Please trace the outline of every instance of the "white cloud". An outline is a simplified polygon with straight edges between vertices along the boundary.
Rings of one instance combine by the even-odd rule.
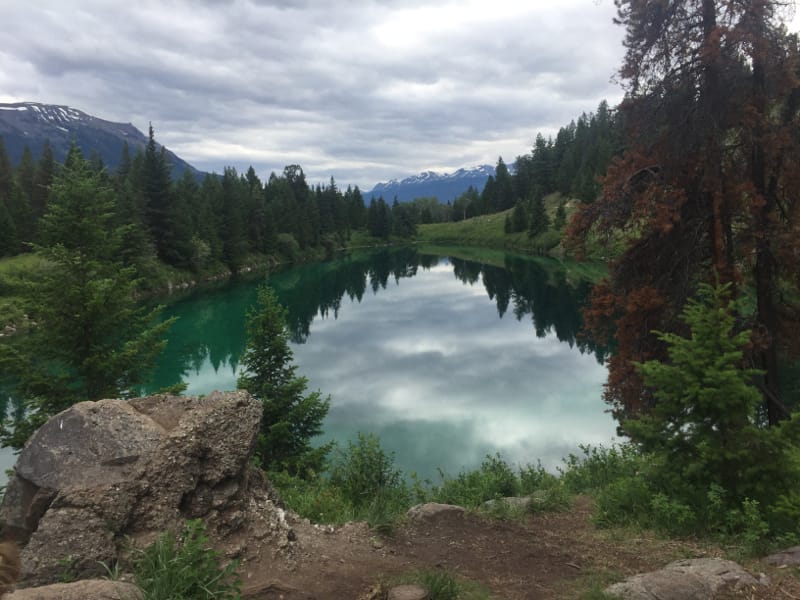
[[[621,91],[609,81],[620,63],[622,30],[610,23],[615,10],[611,0],[473,0],[466,2],[379,0],[358,0],[344,4],[310,0],[285,1],[235,0],[223,2],[154,1],[119,3],[102,0],[44,0],[34,3],[7,3],[0,26],[0,100],[67,104],[107,119],[133,123],[143,131],[152,120],[159,140],[199,168],[220,171],[228,164],[244,170],[251,162],[263,177],[289,163],[301,163],[312,182],[327,180],[332,173],[339,182],[371,187],[377,181],[432,168],[449,169],[495,161],[500,154],[508,161],[528,151],[538,130],[550,135],[582,112],[593,110],[604,97],[615,103]]]

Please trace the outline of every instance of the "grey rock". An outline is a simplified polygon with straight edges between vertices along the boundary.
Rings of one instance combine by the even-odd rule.
[[[130,401],[110,400],[80,403],[50,419],[32,436],[21,454],[0,509],[3,533],[27,544],[22,551],[23,581],[29,585],[57,582],[68,569],[70,576],[90,577],[102,574],[99,560],[109,564],[121,558],[128,539],[140,546],[153,542],[163,531],[179,531],[187,519],[203,518],[209,538],[223,551],[241,556],[284,539],[283,552],[290,555],[294,539],[283,509],[274,501],[274,493],[261,472],[249,466],[260,425],[261,403],[242,390],[199,397],[154,396]],[[241,546],[241,539],[255,540],[251,549]]]
[[[503,509],[522,511],[528,510],[532,501],[532,496],[527,496],[523,497],[507,497],[485,501],[482,507],[488,510]]]
[[[410,584],[393,587],[387,594],[387,600],[428,600],[430,597],[428,590],[423,586],[415,584]]]
[[[765,558],[764,561],[768,564],[776,566],[793,566],[800,565],[800,546],[795,546],[771,555]]]
[[[20,589],[4,597],[4,600],[144,600],[144,595],[138,587],[130,583],[120,581],[98,580],[84,580],[79,582],[56,584],[33,588]]]
[[[429,521],[441,519],[455,518],[459,519],[463,517],[465,511],[463,507],[438,503],[426,503],[411,507],[407,512],[407,517],[413,521]]]
[[[735,562],[716,558],[678,560],[657,571],[633,576],[624,581],[606,588],[605,592],[610,595],[619,597],[625,600],[712,600],[720,590],[739,589],[745,586],[757,586],[763,584]]]

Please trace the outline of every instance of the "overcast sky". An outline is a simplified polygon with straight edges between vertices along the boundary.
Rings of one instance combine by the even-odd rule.
[[[622,93],[612,80],[622,58],[622,29],[612,24],[613,0],[350,0],[337,2],[317,0],[131,0],[0,0],[0,102],[31,101],[68,105],[108,120],[130,122],[145,132],[151,120],[158,140],[200,169],[219,172],[229,164],[241,170],[252,164],[263,178],[291,163],[301,164],[313,184],[334,176],[340,184],[356,183],[369,190],[374,183],[427,170],[447,171],[496,161],[501,154],[507,162],[529,151],[537,132],[552,134],[583,112],[593,111],[603,98],[616,105]]]

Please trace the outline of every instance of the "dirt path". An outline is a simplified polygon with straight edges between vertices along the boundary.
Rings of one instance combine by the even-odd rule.
[[[578,598],[583,592],[629,575],[659,568],[680,557],[716,555],[720,550],[690,543],[599,531],[591,525],[589,500],[579,498],[571,512],[534,515],[523,521],[502,521],[472,513],[459,517],[446,515],[428,522],[408,522],[390,536],[383,537],[369,531],[365,524],[349,524],[336,530],[313,526],[300,522],[293,524],[298,540],[294,560],[289,562],[265,555],[245,565],[243,571],[245,597],[251,600],[326,600],[367,598],[371,589],[383,580],[422,569],[443,569],[487,587],[494,598],[512,600]],[[767,590],[730,597],[741,598],[800,598],[800,585],[795,574],[785,571],[769,573],[773,583]]]

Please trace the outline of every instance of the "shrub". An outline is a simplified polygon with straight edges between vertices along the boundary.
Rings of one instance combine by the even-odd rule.
[[[534,513],[545,512],[563,512],[569,510],[572,505],[572,496],[562,482],[555,478],[548,482],[541,488],[533,492],[529,510]]]
[[[315,523],[341,524],[355,519],[356,515],[352,505],[344,496],[339,489],[332,485],[322,477],[309,480],[283,472],[269,472],[269,479],[286,505],[301,516]]]
[[[300,248],[298,243],[292,234],[286,233],[280,233],[277,237],[276,246],[278,253],[290,262],[294,262],[298,257],[300,253]]]
[[[405,489],[401,471],[394,467],[394,453],[386,453],[381,446],[378,438],[371,434],[359,433],[356,443],[349,441],[347,451],[337,452],[330,473],[330,483],[341,490],[342,496],[357,509],[370,504],[378,496],[389,491],[399,492]]]
[[[697,521],[697,515],[691,507],[684,503],[678,500],[672,499],[662,493],[657,493],[652,498],[650,502],[652,523],[655,529],[665,534],[672,535],[686,535],[695,529]]]
[[[649,513],[651,504],[652,492],[642,478],[634,476],[620,478],[600,489],[595,496],[596,505],[594,519],[595,523],[602,527],[633,524],[644,525],[643,521]]]
[[[235,573],[236,563],[230,563],[222,568],[218,553],[209,547],[203,524],[200,520],[189,521],[179,538],[170,533],[163,534],[153,545],[138,551],[134,559],[135,583],[143,590],[147,600],[234,600],[240,598],[241,583]]]
[[[643,469],[645,461],[643,456],[639,454],[631,444],[621,444],[609,447],[581,445],[582,457],[571,453],[564,461],[565,467],[559,469],[566,487],[574,493],[586,493],[603,488],[623,477],[633,477],[640,473]]]
[[[431,490],[434,501],[474,508],[489,500],[516,495],[520,489],[519,482],[516,475],[507,463],[498,455],[492,456],[488,454],[478,470],[459,473],[455,478],[450,478],[441,471],[442,483]]]

